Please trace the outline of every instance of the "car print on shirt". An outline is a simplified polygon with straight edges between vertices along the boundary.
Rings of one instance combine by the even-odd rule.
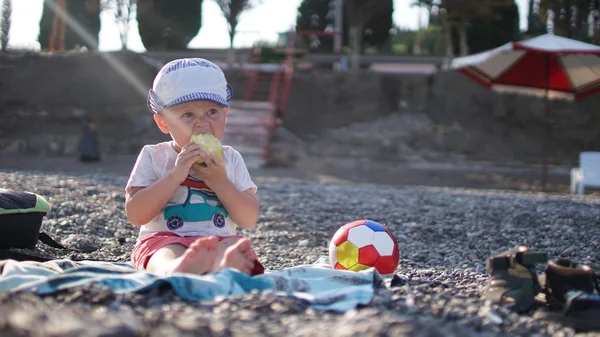
[[[188,186],[188,196],[183,204],[174,205],[166,207],[164,211],[164,216],[167,226],[170,230],[175,230],[182,227],[185,222],[196,222],[211,221],[214,226],[222,229],[225,225],[225,221],[228,216],[228,213],[216,197],[204,193],[198,190],[193,189]]]

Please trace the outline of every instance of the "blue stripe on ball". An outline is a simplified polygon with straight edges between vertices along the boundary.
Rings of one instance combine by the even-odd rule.
[[[368,220],[363,224],[373,230],[374,232],[385,231],[385,227],[381,224],[370,220]]]

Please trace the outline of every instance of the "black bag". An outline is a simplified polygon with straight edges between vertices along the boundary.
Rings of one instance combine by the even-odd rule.
[[[50,259],[11,250],[11,248],[34,249],[38,240],[52,247],[66,250],[82,252],[90,252],[67,248],[54,240],[46,232],[40,232],[43,217],[50,211],[50,207],[46,199],[36,193],[9,190],[0,188],[0,259],[14,259],[20,261],[28,260],[37,261],[46,261]]]

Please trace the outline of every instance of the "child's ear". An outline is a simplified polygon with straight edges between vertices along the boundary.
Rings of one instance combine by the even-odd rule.
[[[158,113],[154,114],[153,118],[158,127],[161,131],[162,132],[166,134],[169,134],[169,131],[166,123],[163,117]]]

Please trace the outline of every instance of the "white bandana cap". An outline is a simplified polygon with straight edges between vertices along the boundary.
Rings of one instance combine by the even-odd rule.
[[[153,88],[149,90],[147,102],[149,110],[155,114],[162,110],[176,105],[194,101],[208,101],[228,108],[232,95],[232,88],[228,83],[222,70],[212,62],[201,58],[186,58],[174,60],[164,65],[155,78],[153,84]]]

